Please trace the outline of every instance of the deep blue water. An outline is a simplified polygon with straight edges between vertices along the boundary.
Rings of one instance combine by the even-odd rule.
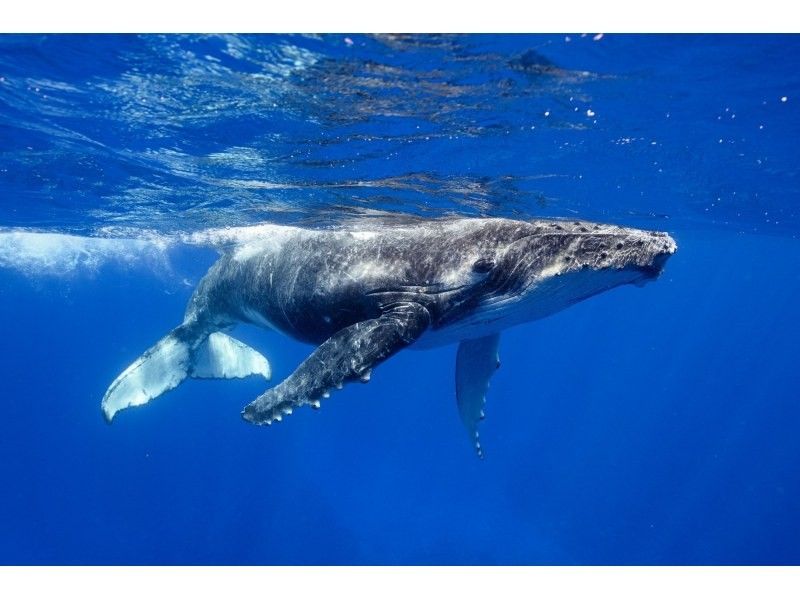
[[[800,564],[800,369],[798,362],[800,267],[800,36],[640,36],[571,34],[526,36],[0,36],[0,563],[521,564]],[[502,367],[493,380],[481,433],[486,459],[477,459],[457,415],[454,394],[454,348],[402,352],[377,369],[369,385],[349,386],[317,412],[302,408],[282,423],[264,430],[241,422],[239,410],[265,389],[259,380],[188,381],[167,395],[104,424],[99,399],[120,371],[180,321],[193,286],[217,257],[206,231],[269,222],[330,226],[346,220],[405,213],[430,217],[455,214],[514,217],[576,217],[670,231],[680,246],[660,279],[644,288],[622,287],[503,334]],[[241,325],[234,334],[271,358],[275,382],[289,374],[311,348],[275,334]]]

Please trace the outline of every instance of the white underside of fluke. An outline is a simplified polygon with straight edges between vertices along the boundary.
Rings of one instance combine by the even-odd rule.
[[[245,344],[222,333],[214,332],[192,352],[188,344],[171,333],[163,338],[135,361],[111,384],[102,401],[102,408],[107,420],[111,421],[116,413],[124,408],[142,405],[176,387],[189,376],[196,378],[240,378],[257,374],[268,380],[272,377],[270,366],[265,357]]]
[[[241,378],[258,374],[268,380],[271,378],[271,369],[267,360],[258,352],[241,342],[225,334],[217,332],[211,334],[196,352],[191,376],[195,378]]]

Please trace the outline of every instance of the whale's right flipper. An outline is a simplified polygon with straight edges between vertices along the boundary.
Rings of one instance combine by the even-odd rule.
[[[260,353],[230,336],[217,332],[208,335],[203,339],[188,332],[186,327],[180,326],[164,337],[135,361],[110,385],[102,401],[102,408],[107,421],[111,421],[117,412],[127,407],[141,405],[176,387],[188,377],[201,378],[237,378],[258,374],[269,380],[271,376],[269,363]]]
[[[255,424],[269,424],[292,412],[293,408],[307,404],[318,406],[320,399],[326,397],[333,388],[341,388],[344,383],[356,380],[368,381],[373,367],[415,341],[430,325],[430,316],[426,308],[418,304],[406,302],[397,304],[377,318],[356,323],[339,331],[317,348],[289,377],[245,407],[242,413],[244,419]]]
[[[479,457],[483,458],[483,454],[478,431],[478,424],[484,416],[485,397],[488,390],[489,380],[499,366],[498,348],[499,342],[499,334],[493,334],[482,338],[465,340],[460,343],[457,354],[456,377],[456,391],[459,414],[470,436]]]

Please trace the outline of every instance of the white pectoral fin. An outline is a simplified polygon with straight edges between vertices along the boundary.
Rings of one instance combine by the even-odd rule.
[[[491,377],[499,366],[498,348],[499,342],[499,333],[476,339],[465,340],[460,343],[457,354],[456,377],[456,391],[459,414],[473,442],[479,456],[483,458],[478,429],[478,423],[484,416],[485,399]]]
[[[240,378],[252,375],[260,375],[269,381],[271,377],[271,371],[270,364],[264,356],[245,344],[225,334],[217,332],[209,335],[205,342],[200,345],[195,354],[191,376],[195,378]]]
[[[197,378],[238,378],[258,374],[269,380],[271,373],[269,363],[261,354],[244,344],[222,333],[212,333],[193,350],[190,339],[176,330],[167,335],[124,370],[110,386],[102,401],[102,408],[106,418],[110,423],[116,413],[124,408],[142,405],[176,387],[189,376]]]

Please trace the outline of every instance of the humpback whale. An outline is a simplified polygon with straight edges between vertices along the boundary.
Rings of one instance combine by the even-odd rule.
[[[243,408],[242,418],[256,425],[272,424],[305,404],[317,408],[333,391],[352,381],[369,381],[373,368],[404,348],[426,348],[457,343],[456,394],[458,411],[479,456],[483,455],[477,426],[482,417],[489,380],[499,366],[498,352],[499,336],[503,329],[550,315],[584,299],[623,284],[642,284],[658,277],[677,245],[667,233],[583,221],[486,218],[447,218],[400,224],[369,224],[326,230],[264,224],[257,236],[230,246],[200,281],[189,302],[183,321],[115,378],[102,399],[102,409],[108,422],[122,409],[143,404],[173,388],[188,378],[235,378],[258,374],[269,380],[272,372],[266,357],[227,334],[238,322],[250,323],[316,346],[312,353],[288,377]]]

